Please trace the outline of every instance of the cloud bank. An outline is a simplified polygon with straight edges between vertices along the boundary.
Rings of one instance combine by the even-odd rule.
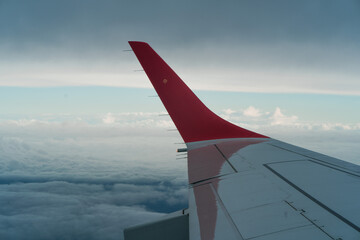
[[[179,133],[165,130],[173,127],[173,122],[161,112],[142,112],[110,113],[95,115],[42,115],[19,119],[0,119],[0,239],[53,239],[122,239],[122,230],[127,227],[156,219],[166,213],[187,207],[187,172],[186,159],[176,159],[175,149],[182,146]],[[322,123],[302,122],[300,117],[287,115],[287,111],[278,107],[269,112],[264,111],[253,105],[243,109],[225,109],[221,115],[233,122],[249,129],[314,150],[337,157],[359,163],[357,158],[360,153],[358,148],[360,124],[349,125],[338,123]]]
[[[0,239],[123,239],[122,232],[124,228],[159,218],[166,213],[187,207],[187,185],[186,162],[175,160],[176,156],[174,142],[178,141],[178,136],[165,131],[167,127],[155,127],[151,131],[148,126],[149,118],[144,122],[143,115],[148,117],[160,114],[126,113],[128,114],[114,114],[116,121],[123,121],[118,125],[115,120],[102,122],[109,114],[92,118],[87,122],[76,117],[71,121],[35,119],[7,120],[0,120]],[[131,127],[134,116],[137,116],[137,127]],[[127,120],[130,125],[126,125]]]

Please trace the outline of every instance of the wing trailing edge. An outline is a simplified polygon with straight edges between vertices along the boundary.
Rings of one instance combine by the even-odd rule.
[[[268,138],[268,137],[248,130],[235,125],[221,118],[206,107],[200,100],[180,78],[154,50],[146,42],[130,41],[129,43],[131,47],[156,91],[161,100],[176,126],[180,133],[183,139],[187,143],[208,140],[230,138]]]

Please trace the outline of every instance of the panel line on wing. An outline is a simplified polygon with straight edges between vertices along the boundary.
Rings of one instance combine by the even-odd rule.
[[[273,173],[291,186],[298,191],[307,197],[311,200],[330,213],[348,225],[357,231],[360,232],[360,227],[355,224],[330,208],[320,201],[302,189],[298,186],[282,175],[274,169],[268,165],[271,165],[269,164],[263,164],[264,168],[265,167]]]
[[[307,154],[302,153],[295,151],[293,151],[289,149],[282,147],[279,146],[274,144],[268,143],[270,145],[283,150],[290,152],[295,153],[302,156],[309,158],[315,161],[319,164],[321,164],[325,166],[330,167],[329,165],[335,166],[337,168],[332,167],[333,169],[341,171],[346,173],[352,175],[359,177],[360,177],[360,175],[359,175],[355,173],[344,170],[340,170],[339,168],[344,169],[346,169],[345,168],[335,164],[318,159],[319,158],[312,157]],[[319,163],[320,162],[322,163]]]
[[[207,181],[221,177],[226,176],[234,173],[226,173],[228,174],[219,175],[207,178],[207,179],[200,180],[195,182],[190,183],[190,186],[196,187],[202,185],[202,184],[206,184],[210,183],[208,182]]]
[[[244,239],[237,227],[234,221],[227,210],[219,195],[217,191],[213,185],[213,183],[211,183],[210,186],[212,190],[217,201],[221,207],[222,210],[229,222],[231,226],[234,230],[237,236],[240,240],[244,240]]]
[[[286,203],[292,208],[296,211],[300,211],[300,214],[312,224],[321,231],[325,234],[332,239],[336,240],[334,239],[336,238],[334,238],[322,228],[312,220],[303,213],[306,212],[302,209],[298,209],[292,204],[293,203],[286,200],[283,201]]]
[[[329,232],[328,234],[324,229],[317,225],[314,221],[309,218],[302,212],[303,213],[299,213],[310,222],[321,231],[325,234],[332,239],[336,240],[335,239],[335,238],[330,235],[329,236]]]
[[[214,145],[215,147],[223,157],[233,170],[237,173],[238,171],[236,169],[224,154],[215,143]]]
[[[236,172],[232,166],[228,162],[221,153],[216,147],[215,145],[209,145],[204,147],[195,149],[188,151],[188,173],[189,183],[192,184],[192,183],[205,181],[212,178],[234,173]]]
[[[328,165],[329,164],[325,164],[323,161],[313,158],[308,160],[310,161],[317,164],[333,169],[338,171],[343,172],[350,175],[357,177],[360,177],[360,175],[355,174],[348,171],[346,171],[342,169],[336,168],[338,167],[332,167],[337,165],[330,164]],[[334,165],[332,166],[328,166],[331,165]]]
[[[258,235],[254,237],[247,238],[246,240],[249,240],[261,238],[265,236],[269,236],[279,233],[286,232],[296,229],[300,229],[308,227],[312,227],[312,224],[308,224],[306,225],[305,225],[294,227],[289,228],[277,231],[264,234]],[[334,240],[334,238],[330,237],[330,238]],[[329,235],[327,234],[326,234],[327,236]]]

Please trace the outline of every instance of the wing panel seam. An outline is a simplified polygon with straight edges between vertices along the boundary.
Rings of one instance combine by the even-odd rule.
[[[315,159],[316,160],[312,159],[309,159],[309,161],[310,161],[317,164],[333,169],[338,171],[343,172],[350,175],[357,177],[359,177],[360,179],[360,175],[354,174],[350,172],[340,169],[336,168],[337,167],[330,166],[326,164],[319,160]]]
[[[208,178],[193,182],[189,184],[192,187],[196,187],[201,185],[209,183],[206,181],[208,181],[221,177],[226,176],[234,173],[229,173],[227,174],[213,176]]]
[[[260,235],[253,237],[248,238],[245,240],[250,240],[255,239],[261,237],[267,236],[278,233],[289,231],[291,230],[303,228],[312,226],[311,224],[307,224],[305,225],[299,226],[285,229],[273,232]],[[333,239],[332,237],[331,239]]]
[[[231,216],[224,205],[224,204],[221,199],[212,183],[210,183],[210,187],[212,190],[224,213],[226,217],[229,221],[230,224],[235,231],[235,232],[237,236],[240,240],[244,240],[244,239],[237,227]]]
[[[214,145],[215,147],[223,157],[226,161],[231,167],[235,172],[235,173],[239,172],[237,170],[228,159],[219,148],[215,143]]]
[[[317,204],[324,209],[342,221],[357,231],[360,232],[360,227],[356,225],[352,222],[333,210],[317,199],[308,193],[292,182],[275,170],[268,165],[270,164],[263,164],[264,168],[265,167],[284,181],[301,193]]]
[[[335,240],[335,238],[328,234],[326,231],[316,224],[315,223],[314,221],[310,219],[302,212],[300,214],[315,226],[321,231],[329,237],[334,240]]]
[[[313,162],[317,161],[322,163],[318,163],[318,164],[327,165],[329,168],[331,166],[328,166],[329,165],[336,166],[331,168],[341,171],[342,171],[351,175],[353,175],[359,177],[360,177],[360,175],[357,174],[353,172],[349,172],[349,170],[347,169],[338,165],[321,160],[310,156],[306,154],[305,154],[290,150],[286,148],[281,147],[270,143],[266,143],[274,147],[290,152],[306,157],[312,159]],[[346,169],[347,170],[340,170],[342,169]],[[339,169],[340,167],[341,169]]]
[[[292,208],[296,211],[300,213],[300,215],[301,215],[306,219],[312,224],[316,227],[321,231],[332,239],[335,240],[335,238],[334,238],[325,231],[312,220],[309,218],[304,214],[304,210],[302,209],[300,209],[300,210],[296,208],[296,207],[291,204],[293,203],[286,200],[283,201],[285,202]]]

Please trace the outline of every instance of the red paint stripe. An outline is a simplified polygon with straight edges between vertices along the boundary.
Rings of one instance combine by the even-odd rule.
[[[195,149],[188,151],[188,176],[190,184],[219,175],[222,167],[225,162],[225,160],[218,150],[217,150],[213,144],[209,146],[204,147],[197,149]]]
[[[215,232],[217,216],[217,212],[218,210],[216,196],[211,188],[210,184],[206,184],[194,188],[194,192],[197,209],[198,219],[199,217],[200,232],[201,240],[213,240],[215,236]],[[217,189],[219,179],[215,179],[210,182]]]
[[[211,183],[217,193],[218,190],[220,178],[215,178],[208,181],[202,182],[200,186],[195,186],[193,187],[197,209],[197,213],[199,221],[201,240],[210,240],[214,239],[217,218],[219,209],[216,197],[210,186]],[[197,179],[206,175],[208,178],[219,174],[222,167],[225,162],[224,157],[220,155],[217,149],[212,145],[200,148],[191,150],[188,153],[188,159],[189,181]],[[232,141],[226,142],[216,144],[226,157],[229,158],[235,153],[244,148],[251,145],[263,142],[263,140],[236,140]],[[210,158],[210,164],[206,161]]]

